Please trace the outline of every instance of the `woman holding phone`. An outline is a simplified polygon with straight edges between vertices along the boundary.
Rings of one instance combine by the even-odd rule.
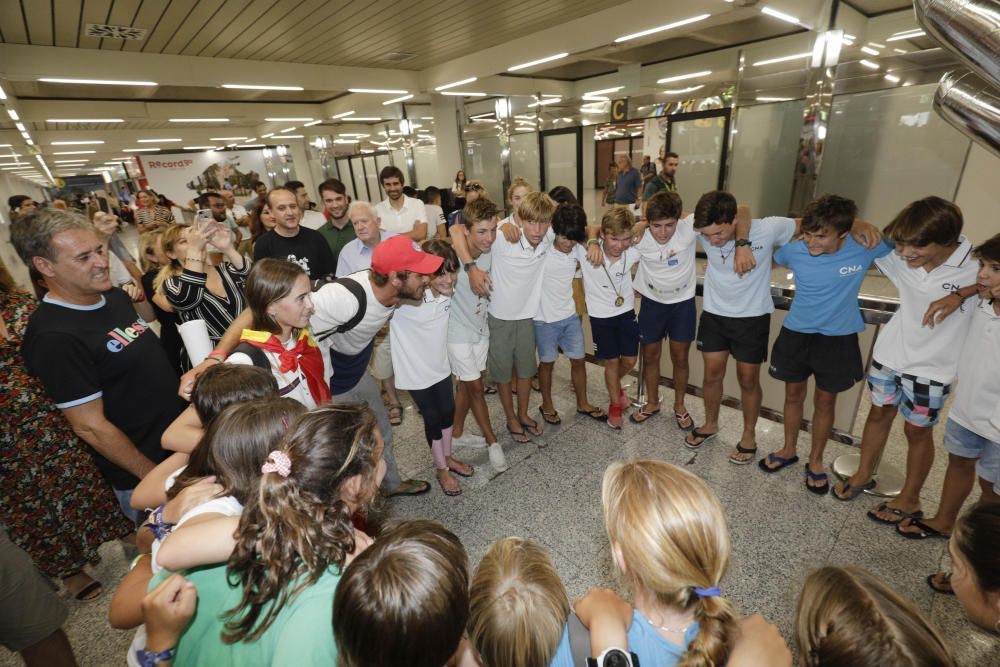
[[[251,262],[234,248],[232,232],[225,226],[199,213],[193,225],[188,227],[174,225],[165,231],[162,238],[163,251],[170,260],[160,271],[155,284],[157,295],[154,300],[163,298],[178,314],[182,322],[200,319],[205,322],[212,344],[216,346],[226,329],[245,307],[244,289]],[[208,260],[207,247],[209,243],[222,253],[223,261],[214,267]]]

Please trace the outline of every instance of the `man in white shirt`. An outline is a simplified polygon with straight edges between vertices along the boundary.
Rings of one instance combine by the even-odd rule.
[[[300,210],[303,213],[299,224],[308,229],[317,230],[326,223],[326,219],[322,213],[318,211],[312,210],[308,193],[304,185],[301,181],[293,180],[285,183],[284,188],[294,193]]]
[[[430,186],[424,189],[424,203],[428,226],[427,235],[428,240],[438,237],[443,239],[447,238],[447,220],[441,206],[441,199],[440,190],[434,186]]]
[[[417,199],[405,196],[403,189],[405,181],[401,170],[394,166],[387,166],[380,171],[380,182],[388,197],[376,206],[376,213],[381,220],[382,229],[399,234],[405,234],[415,241],[420,242],[428,238],[428,218],[423,202]]]

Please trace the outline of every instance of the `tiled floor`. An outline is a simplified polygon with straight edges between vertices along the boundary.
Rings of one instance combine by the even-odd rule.
[[[917,604],[943,631],[963,667],[1000,664],[1000,642],[968,624],[955,598],[931,593],[923,578],[947,561],[944,541],[918,542],[900,539],[892,529],[868,521],[864,510],[876,502],[865,496],[849,504],[805,492],[800,465],[776,475],[765,475],[754,466],[736,467],[727,462],[728,451],[741,426],[739,412],[723,407],[721,437],[696,454],[680,446],[682,435],[666,415],[639,426],[628,423],[620,433],[576,413],[566,364],[559,362],[556,374],[556,405],[565,420],[561,426],[547,429],[543,437],[528,445],[512,444],[506,434],[502,439],[511,468],[498,476],[489,467],[485,450],[461,450],[456,453],[476,465],[476,476],[462,481],[464,494],[456,498],[445,497],[436,485],[425,497],[392,500],[385,511],[399,517],[430,517],[442,521],[461,537],[475,565],[493,540],[510,535],[528,536],[548,548],[571,596],[579,596],[595,585],[622,589],[614,573],[600,515],[599,485],[606,464],[616,459],[650,456],[680,465],[704,478],[718,495],[726,510],[733,539],[733,559],[722,588],[743,613],[761,612],[789,635],[797,592],[806,573],[823,563],[856,564],[872,570]],[[73,603],[67,629],[81,665],[121,665],[131,633],[112,631],[106,621],[109,593],[101,601],[88,604]],[[434,476],[419,417],[408,401],[404,424],[395,431],[395,451],[402,472],[433,481]],[[111,590],[125,570],[125,560],[117,543],[103,547],[104,560],[96,572]],[[779,448],[782,438],[782,425],[764,421],[758,426],[758,440],[763,452]],[[939,456],[924,495],[926,509],[934,509],[944,469],[944,456]],[[885,460],[901,465],[905,448],[897,422]],[[589,392],[595,401],[604,397],[600,367],[589,366]],[[697,420],[702,416],[701,400],[689,397],[686,404]],[[852,448],[831,442],[826,462]],[[490,398],[494,424],[502,424],[499,402]],[[12,654],[2,654],[0,665],[18,664]],[[808,435],[800,437],[801,454],[808,449]],[[540,403],[536,394],[532,399],[532,410]]]

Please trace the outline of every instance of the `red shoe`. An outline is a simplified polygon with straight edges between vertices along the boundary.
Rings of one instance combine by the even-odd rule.
[[[623,421],[622,406],[617,403],[612,403],[609,407],[607,421],[608,425],[617,430],[622,429]]]
[[[619,405],[623,410],[629,408],[631,405],[631,401],[628,397],[625,390],[621,388],[619,399]]]

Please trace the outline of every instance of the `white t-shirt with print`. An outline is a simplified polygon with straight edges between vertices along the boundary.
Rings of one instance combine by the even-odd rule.
[[[434,296],[429,287],[421,301],[401,301],[390,323],[392,364],[397,389],[426,389],[452,374],[447,354],[447,340],[449,313],[451,306],[451,298],[443,295]]]
[[[677,222],[674,234],[666,244],[661,245],[654,238],[649,230],[645,230],[639,243],[635,247],[640,257],[639,268],[635,278],[635,288],[642,296],[664,304],[677,303],[694,297],[696,288],[695,259],[696,242],[699,235],[693,228],[694,215],[692,214]]]
[[[574,250],[582,273],[586,305],[590,317],[607,318],[616,316],[626,312],[634,311],[635,299],[632,269],[640,261],[638,251],[633,248],[626,248],[618,258],[613,260],[605,254],[603,265],[595,267],[587,259],[586,248],[578,245]],[[615,305],[619,297],[623,298],[621,305]]]

